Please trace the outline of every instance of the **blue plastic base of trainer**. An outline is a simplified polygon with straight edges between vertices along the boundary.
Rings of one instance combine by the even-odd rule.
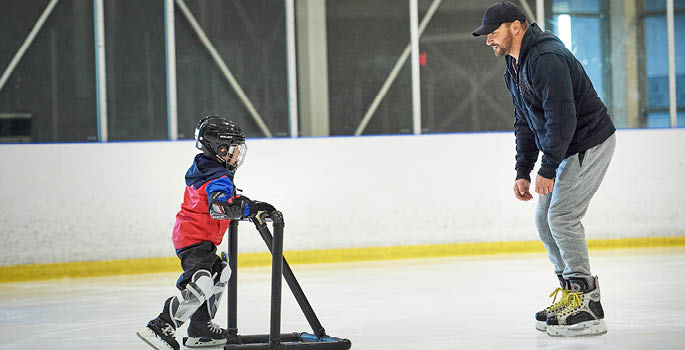
[[[307,333],[287,333],[280,335],[280,341],[276,344],[272,343],[269,335],[239,335],[230,338],[223,349],[227,350],[271,349],[286,350],[303,350],[307,349],[324,350],[347,350],[351,348],[351,340],[327,336],[320,337]]]

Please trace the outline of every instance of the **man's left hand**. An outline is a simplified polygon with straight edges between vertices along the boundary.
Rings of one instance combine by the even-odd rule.
[[[553,191],[554,185],[555,180],[546,178],[539,175],[537,175],[535,187],[535,191],[540,195],[545,195],[550,193]]]

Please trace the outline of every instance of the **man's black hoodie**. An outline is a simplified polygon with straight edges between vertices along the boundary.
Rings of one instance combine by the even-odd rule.
[[[616,131],[605,106],[598,96],[589,78],[580,63],[558,38],[551,33],[542,31],[536,24],[531,24],[526,31],[521,46],[518,62],[511,56],[506,56],[507,69],[505,73],[505,82],[512,96],[515,110],[516,160],[517,179],[530,179],[530,173],[537,159],[539,151],[543,152],[541,167],[538,174],[543,177],[551,179],[555,178],[557,167],[566,158],[602,143]]]

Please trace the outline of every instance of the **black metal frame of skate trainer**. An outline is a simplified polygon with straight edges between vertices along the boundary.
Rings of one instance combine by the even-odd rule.
[[[228,262],[232,272],[228,285],[228,324],[227,329],[229,334],[224,350],[235,349],[243,350],[252,349],[295,349],[348,350],[351,346],[350,340],[328,336],[318,319],[283,255],[283,239],[284,221],[281,211],[272,211],[270,215],[274,232],[273,237],[266,223],[266,212],[251,219],[272,254],[270,334],[258,335],[238,335],[237,320],[237,261],[238,253],[237,237],[239,220],[233,220],[230,224],[228,232]],[[314,333],[280,333],[281,323],[281,305],[282,277],[285,279]]]

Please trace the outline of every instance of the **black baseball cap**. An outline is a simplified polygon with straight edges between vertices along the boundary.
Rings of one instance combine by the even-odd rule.
[[[487,35],[491,33],[503,23],[513,22],[517,20],[523,22],[526,18],[521,9],[513,3],[501,1],[494,4],[487,8],[483,17],[482,24],[472,32],[473,36]]]

